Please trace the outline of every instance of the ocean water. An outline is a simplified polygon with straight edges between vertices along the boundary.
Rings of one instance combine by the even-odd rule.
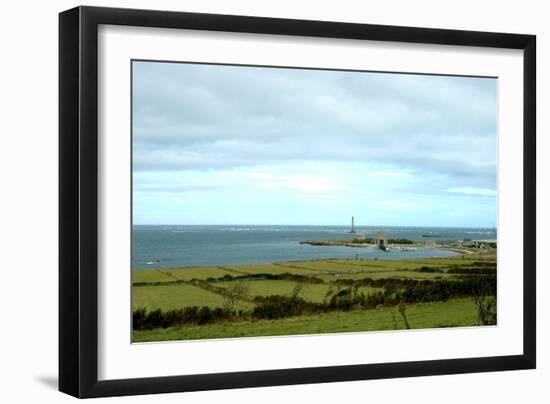
[[[346,226],[256,226],[238,225],[210,226],[188,225],[135,225],[133,229],[132,242],[132,268],[137,269],[263,263],[280,261],[335,258],[348,259],[360,258],[367,259],[404,259],[454,255],[451,251],[429,248],[419,248],[415,251],[397,251],[385,252],[378,249],[335,246],[313,246],[298,243],[305,240],[353,238]],[[478,239],[496,239],[496,230],[487,228],[399,227],[368,227],[356,226],[357,231],[365,233],[366,237],[371,237],[378,231],[383,231],[388,238],[404,238],[424,241]],[[432,235],[429,238],[422,235]]]

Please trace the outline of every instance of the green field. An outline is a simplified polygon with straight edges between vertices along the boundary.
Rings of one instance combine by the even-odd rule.
[[[246,283],[248,287],[247,293],[252,296],[286,295],[290,295],[297,283],[284,280],[253,280]],[[328,289],[328,285],[322,284],[305,284],[301,292],[301,296],[307,300],[317,302],[322,301]],[[230,287],[233,282],[223,282],[218,285],[224,287]]]
[[[134,342],[162,341],[171,340],[221,338],[289,335],[388,330],[405,329],[404,324],[397,309],[393,308],[383,308],[375,310],[327,313],[314,316],[301,316],[280,320],[262,320],[246,322],[224,323],[200,326],[182,327],[177,327],[147,331],[134,331],[133,336]],[[411,328],[432,328],[466,326],[477,326],[477,316],[476,307],[471,299],[465,299],[454,299],[447,302],[442,302],[418,304],[408,306],[407,315]]]
[[[211,277],[221,277],[225,275],[238,275],[237,273],[216,267],[191,267],[185,268],[148,270],[137,270],[132,272],[132,280],[134,284],[139,283],[168,282],[172,282],[176,280],[181,280],[188,281],[195,279],[205,280]]]
[[[331,274],[327,275],[326,274],[318,275],[319,278],[328,281],[339,279],[352,279],[357,280],[366,278],[375,279],[385,279],[389,278],[408,279],[428,279],[453,278],[453,274],[439,273],[424,273],[412,271],[404,271],[397,270],[393,271],[371,271],[367,273],[363,272],[357,273]]]
[[[201,306],[220,307],[224,305],[224,301],[221,295],[187,284],[177,284],[175,285],[148,286],[134,287],[132,291],[132,304],[134,310],[138,308],[143,307],[152,310],[159,308],[162,310],[168,310],[188,306]],[[250,304],[243,302],[239,302],[237,307],[245,309],[250,307]]]
[[[430,258],[402,260],[324,260],[296,261],[262,264],[180,268],[133,271],[132,306],[135,314],[141,310],[142,321],[134,316],[134,323],[140,326],[134,330],[134,342],[149,341],[235,337],[269,335],[284,335],[354,331],[388,330],[405,328],[405,317],[411,328],[428,328],[479,325],[481,318],[469,288],[459,288],[461,282],[473,282],[477,279],[493,279],[496,286],[496,249],[487,252],[462,255],[444,258]],[[156,310],[161,310],[160,317],[171,311],[176,311],[164,322],[154,322],[147,315]],[[472,273],[462,275],[461,271],[477,271],[489,267],[492,274]]]
[[[316,271],[306,268],[298,268],[291,264],[285,263],[275,263],[273,264],[262,264],[242,265],[230,266],[224,267],[234,271],[241,274],[251,274],[264,273],[279,274],[286,273],[299,274],[310,275],[316,272]]]

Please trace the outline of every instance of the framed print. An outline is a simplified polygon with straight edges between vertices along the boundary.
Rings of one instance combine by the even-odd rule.
[[[526,35],[175,12],[80,7],[60,13],[60,148],[59,389],[78,398],[478,372],[535,368],[536,361],[535,202],[535,36]]]

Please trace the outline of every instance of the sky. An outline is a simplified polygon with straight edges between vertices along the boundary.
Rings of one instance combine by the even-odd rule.
[[[353,214],[358,225],[496,227],[497,117],[497,79],[486,78],[338,71],[133,61],[133,224],[206,224],[339,225],[348,224]]]

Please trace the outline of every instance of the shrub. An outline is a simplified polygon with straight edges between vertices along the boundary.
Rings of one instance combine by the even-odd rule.
[[[393,244],[413,244],[415,243],[411,240],[407,239],[400,238],[402,239],[388,239],[388,243]]]
[[[485,325],[497,325],[497,317],[496,296],[479,295],[474,297],[474,302],[478,310],[478,319],[480,324]]]
[[[207,306],[198,307],[196,306],[190,306],[182,309],[163,311],[158,309],[148,312],[143,308],[138,308],[133,313],[133,330],[149,330],[155,328],[165,328],[173,326],[192,324],[200,325],[225,320],[231,320],[243,317],[247,314],[242,311],[238,312],[222,308],[216,308],[212,309]]]
[[[145,308],[139,308],[133,311],[132,321],[132,324],[134,329],[144,329],[145,319],[146,319],[147,311]]]
[[[253,279],[258,280],[286,280],[298,282],[318,284],[323,283],[322,279],[312,276],[308,276],[304,275],[287,273],[278,274],[264,273],[260,273],[256,274],[249,274],[236,276],[234,277],[230,275],[226,275],[213,280],[222,281],[245,280]]]
[[[252,312],[252,317],[260,319],[274,319],[283,318],[300,315],[306,313],[316,312],[322,310],[322,305],[306,301],[300,297],[294,296],[270,295],[272,296],[258,296],[255,298],[256,306]]]
[[[231,307],[217,308],[191,306],[176,310],[171,310],[164,312],[159,309],[148,312],[145,308],[139,308],[133,311],[132,321],[134,330],[144,330],[190,324],[201,325],[216,322],[247,318],[264,319],[278,319],[300,315],[339,310],[344,311],[360,309],[370,309],[400,305],[400,312],[405,322],[404,304],[438,301],[444,301],[450,298],[473,296],[479,313],[479,322],[484,325],[496,324],[496,275],[463,276],[458,279],[443,280],[388,279],[374,279],[366,278],[358,280],[342,279],[330,283],[327,293],[322,303],[308,302],[299,296],[304,283],[300,280],[290,296],[277,295],[249,297],[256,305],[252,312],[236,311]],[[366,295],[358,291],[362,285],[385,289],[378,292]],[[224,288],[216,288],[203,281],[195,281],[206,287],[223,292]]]
[[[237,302],[247,297],[248,289],[248,285],[240,281],[225,288],[221,288],[217,291],[223,296],[226,310],[232,309]]]
[[[359,293],[359,285],[355,283],[352,287],[344,289],[337,289],[330,298],[330,299],[326,305],[326,308],[330,310],[339,310],[348,311],[354,309],[364,308],[367,307],[367,298],[363,293]]]
[[[443,273],[444,271],[438,268],[429,267],[425,266],[423,266],[414,270],[417,272],[432,273]]]
[[[496,275],[496,267],[486,266],[477,266],[475,267],[455,267],[448,270],[447,273],[452,274],[476,275]]]

